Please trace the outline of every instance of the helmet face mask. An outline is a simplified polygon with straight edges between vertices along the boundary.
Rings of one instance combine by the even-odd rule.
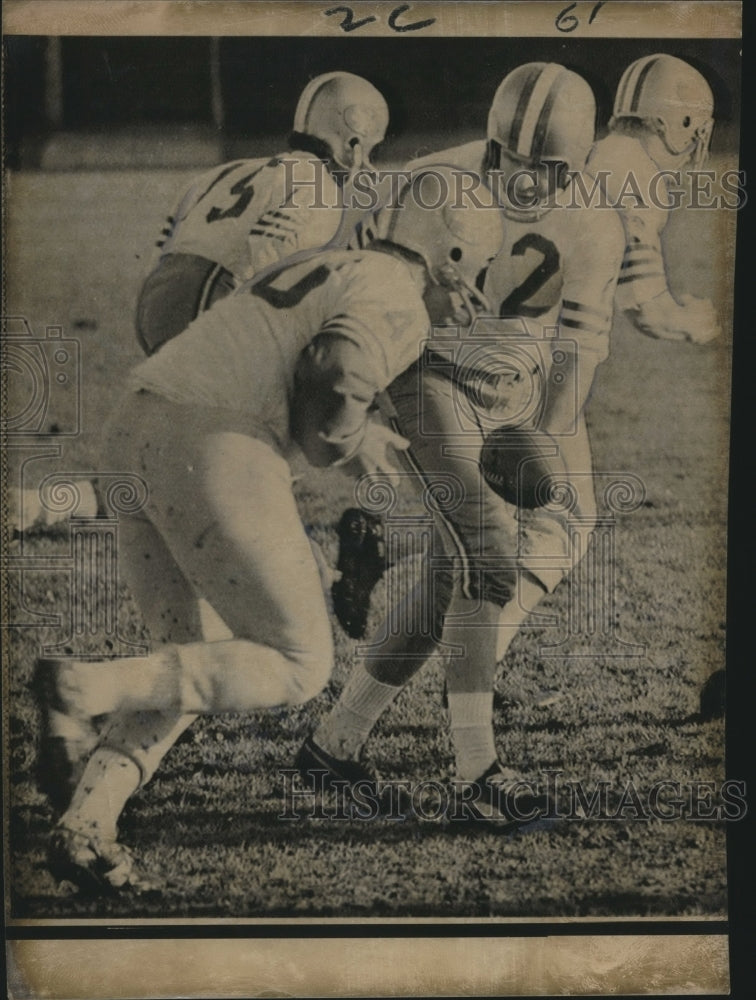
[[[353,74],[339,71],[318,76],[309,83],[300,96],[295,113],[294,132],[311,136],[327,144],[335,165],[351,175],[362,169],[373,170],[369,156],[376,146],[384,139],[389,120],[388,106],[379,91],[366,80]]]
[[[567,182],[569,172],[583,169],[594,140],[596,111],[595,99],[588,83],[577,74],[558,64],[550,63],[529,63],[518,67],[506,76],[496,91],[488,117],[488,145],[485,167],[497,194],[505,215],[521,221],[537,219],[554,207],[553,197]]]
[[[702,166],[708,154],[714,122],[713,116],[714,104],[713,94],[706,80],[693,66],[683,60],[664,54],[656,54],[637,60],[626,69],[621,78],[616,95],[612,123],[633,118],[646,124],[659,139],[662,156],[667,155],[676,160],[689,161],[695,170]]]
[[[470,284],[451,262],[438,268],[436,274],[429,272],[430,280],[424,297],[429,314],[434,325],[439,326],[445,325],[466,327],[471,325],[477,315],[487,315],[491,314],[491,305],[481,290]],[[484,261],[483,267],[488,261]],[[442,305],[445,299],[446,305]]]
[[[689,142],[681,148],[675,147],[666,122],[661,119],[657,118],[655,124],[655,130],[668,154],[674,158],[682,157],[684,161],[689,162],[692,169],[697,170],[703,166],[708,158],[714,122],[712,118],[708,118],[695,127]],[[687,117],[683,119],[684,123]]]
[[[537,162],[514,156],[494,139],[490,139],[486,174],[488,182],[505,216],[518,221],[535,221],[555,207],[555,195],[569,182],[569,167],[565,160],[557,158],[545,158]]]

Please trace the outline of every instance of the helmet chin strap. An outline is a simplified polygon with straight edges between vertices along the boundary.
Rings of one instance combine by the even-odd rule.
[[[710,130],[701,135],[701,128],[706,129],[705,125],[697,129],[691,142],[681,150],[675,150],[668,141],[665,124],[659,120],[655,131],[666,151],[674,157],[685,157],[690,160],[693,169],[699,169],[706,161],[708,154],[708,148],[710,137]]]
[[[472,319],[477,315],[491,315],[492,309],[491,303],[482,291],[469,284],[463,276],[458,275],[457,282],[457,290],[462,297],[465,307],[469,310]]]

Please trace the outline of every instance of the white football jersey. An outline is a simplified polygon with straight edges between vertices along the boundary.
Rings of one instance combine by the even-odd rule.
[[[624,250],[624,230],[615,210],[584,205],[573,196],[569,185],[556,193],[554,206],[539,218],[528,221],[505,218],[503,247],[490,266],[485,277],[484,291],[495,313],[501,316],[518,316],[533,319],[562,339],[574,341],[583,357],[588,352],[596,364],[606,359],[609,349],[609,332],[612,324],[614,299]]]
[[[536,319],[543,327],[553,327],[558,337],[575,341],[582,352],[590,352],[596,364],[608,355],[608,337],[613,315],[613,303],[624,249],[624,234],[621,221],[614,209],[583,207],[568,186],[554,197],[555,206],[534,221],[521,221],[505,215],[502,248],[487,270],[482,287],[496,315]],[[484,164],[486,141],[475,141],[411,161],[407,169],[431,168],[435,164],[451,164],[463,171],[481,174]]]
[[[299,151],[262,159],[240,160],[217,167],[198,178],[184,195],[173,214],[169,217],[159,245],[162,254],[179,253],[196,255],[220,264],[241,281],[301,250],[323,248],[333,240],[341,228],[343,211],[341,191],[325,165],[312,154]]]
[[[319,333],[331,333],[355,343],[361,351],[360,378],[375,393],[383,390],[392,380],[417,359],[429,334],[429,319],[413,271],[401,260],[382,252],[331,250],[276,269],[260,279],[248,283],[198,317],[181,335],[164,345],[160,351],[137,366],[129,378],[133,388],[143,388],[183,404],[229,409],[250,415],[250,430],[284,450],[289,447],[289,403],[295,366],[303,349]]]
[[[626,242],[625,254],[618,285],[617,302],[621,309],[634,308],[666,291],[667,286],[661,236],[668,219],[668,210],[661,206],[667,202],[666,178],[658,178],[659,168],[647,153],[638,139],[618,134],[610,134],[596,144],[589,158],[587,169],[594,176],[599,175],[610,204],[615,205],[624,225]]]

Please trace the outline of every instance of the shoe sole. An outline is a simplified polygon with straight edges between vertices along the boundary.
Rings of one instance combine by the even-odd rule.
[[[339,553],[337,568],[341,573],[341,578],[332,584],[331,593],[335,614],[344,631],[353,639],[364,638],[370,607],[370,598],[375,587],[385,573],[386,567],[383,525],[378,517],[355,508],[349,508],[342,515],[337,530],[339,541]]]

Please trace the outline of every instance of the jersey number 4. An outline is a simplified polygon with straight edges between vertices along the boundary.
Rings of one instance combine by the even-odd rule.
[[[550,306],[534,306],[527,304],[560,268],[560,256],[557,248],[553,242],[537,233],[528,233],[514,243],[511,252],[513,256],[524,256],[527,250],[535,250],[541,257],[541,261],[529,274],[502,302],[499,309],[499,316],[520,316],[528,318],[536,318],[549,310]]]

